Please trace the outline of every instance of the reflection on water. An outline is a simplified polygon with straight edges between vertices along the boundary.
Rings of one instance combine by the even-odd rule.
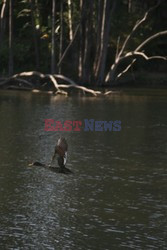
[[[105,99],[83,98],[66,98],[19,92],[0,92],[0,119],[1,123],[0,140],[0,249],[166,249],[166,222],[167,215],[166,182],[167,142],[166,138],[167,120],[166,114],[167,100],[167,92],[148,92],[144,94],[126,91],[122,93],[118,93]],[[69,176],[60,175],[38,167],[31,168],[26,166],[33,160],[39,160],[43,162],[50,162],[55,143],[60,134],[59,132],[44,132],[44,119],[51,118],[58,120],[82,120],[86,118],[98,120],[122,120],[122,132],[71,132],[61,133],[67,138],[69,145],[68,167],[76,174]]]

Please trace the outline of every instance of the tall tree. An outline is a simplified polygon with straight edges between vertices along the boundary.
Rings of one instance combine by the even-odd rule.
[[[56,70],[55,55],[55,1],[57,0],[52,0],[52,28],[51,43],[51,73],[54,74]]]
[[[107,53],[107,49],[109,41],[109,38],[111,26],[111,19],[116,7],[116,5],[118,2],[118,0],[115,0],[111,2],[110,0],[102,0],[103,4],[103,8],[102,9],[100,8],[102,4],[99,1],[99,5],[98,12],[99,10],[98,24],[98,28],[97,39],[98,37],[97,43],[96,60],[94,66],[94,76],[97,83],[98,84],[102,84],[104,80],[105,76],[106,61]]]
[[[59,50],[59,61],[61,60],[63,47],[63,0],[61,0],[60,5],[60,35]],[[59,69],[59,73],[61,73],[61,63],[58,67]]]
[[[13,1],[11,0],[9,0],[9,60],[8,64],[9,68],[9,76],[13,74]]]
[[[3,0],[2,3],[2,5],[0,15],[0,48],[2,47],[3,39],[5,31],[6,25],[6,16],[8,8],[7,4],[8,4],[7,0]]]
[[[91,79],[90,80],[91,72],[91,67],[92,69],[91,62],[92,36],[92,19],[93,5],[93,1],[89,1],[81,0],[80,3],[81,14],[80,33],[80,42],[79,61],[79,77],[81,81],[81,82],[85,82],[89,83]]]
[[[68,15],[69,29],[69,36],[71,42],[73,39],[73,32],[72,17],[72,4],[71,0],[68,0]]]
[[[8,6],[6,5],[8,4],[7,0],[3,0],[2,2],[2,6],[0,14],[0,43],[2,42],[5,30],[6,19],[7,9]]]
[[[36,27],[35,16],[36,15],[35,6],[34,0],[30,0],[31,14],[31,19],[33,34],[34,45],[35,51],[35,58],[36,66],[36,70],[39,70],[40,64],[39,53],[39,49],[38,34]]]
[[[97,19],[95,23],[96,30],[95,28],[96,34],[95,51],[95,56],[93,68],[94,72],[94,76],[95,74],[99,58],[99,56],[101,45],[101,33],[102,25],[103,9],[103,2],[102,0],[98,0],[97,8],[96,13],[96,19]]]

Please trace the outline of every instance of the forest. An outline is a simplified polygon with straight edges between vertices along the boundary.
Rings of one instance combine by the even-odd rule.
[[[73,0],[0,0],[0,88],[44,89],[48,90],[53,89],[65,94],[67,89],[72,87],[83,91],[87,91],[94,95],[98,94],[99,91],[88,90],[88,87],[94,88],[104,86],[108,87],[126,83],[127,82],[145,82],[148,75],[156,84],[162,83],[166,85],[167,35],[167,1],[161,0],[98,0],[94,1],[82,0],[77,1]]]

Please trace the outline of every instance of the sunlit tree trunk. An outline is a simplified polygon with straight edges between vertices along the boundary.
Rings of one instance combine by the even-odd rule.
[[[36,70],[39,70],[40,65],[39,52],[38,34],[36,27],[35,18],[35,11],[34,0],[30,0],[31,12],[31,18],[33,33],[34,46],[35,50],[35,58],[36,66]]]
[[[59,51],[59,62],[61,60],[63,47],[63,0],[61,0],[60,7],[60,36]],[[57,67],[59,67],[59,73],[61,73],[61,64]]]
[[[97,22],[101,22],[101,26],[97,34],[97,42],[101,44],[96,44],[97,48],[97,53],[95,62],[94,67],[94,77],[97,85],[102,85],[105,79],[106,62],[107,56],[107,52],[109,41],[111,25],[111,21],[113,16],[116,11],[116,9],[119,5],[120,4],[120,0],[114,0],[112,1],[108,0],[104,0],[103,2],[102,0],[103,6],[102,11],[102,15],[101,17],[101,12]],[[99,3],[99,13],[101,9],[100,8],[101,5]]]
[[[82,66],[83,50],[83,39],[82,41],[83,33],[82,24],[81,22],[80,28],[80,32],[79,47],[79,60],[78,73],[80,79],[82,75]],[[80,17],[82,23],[82,14],[83,4],[83,0],[80,0],[80,10],[81,15]]]
[[[9,76],[13,74],[13,9],[12,0],[9,0],[9,63],[8,61],[9,69]]]
[[[6,19],[7,9],[7,0],[3,0],[2,5],[0,16],[0,43],[2,43],[5,30]]]
[[[4,32],[5,34],[6,22],[6,16],[8,9],[8,4],[7,0],[3,0],[0,14],[0,49],[1,47],[3,42]],[[0,62],[1,64],[1,60]]]
[[[91,79],[92,63],[91,57],[92,41],[94,37],[93,36],[92,27],[93,13],[93,1],[89,1],[89,3],[86,10],[85,21],[85,34],[84,45],[83,62],[83,76],[82,74],[83,82],[85,82],[90,83]]]
[[[91,62],[91,56],[90,54],[92,46],[92,38],[93,40],[92,33],[92,19],[93,5],[93,1],[81,1],[81,6],[80,4],[81,11],[81,15],[80,34],[80,42],[79,61],[79,77],[81,82],[86,83],[84,82],[88,83],[90,82],[91,72],[91,67],[92,69]]]
[[[109,0],[104,0],[103,2],[102,0],[103,6],[102,10],[101,9],[101,3],[99,2],[98,12],[99,11],[98,23],[99,21],[98,26],[99,26],[97,32],[97,39],[98,44],[96,45],[97,47],[95,62],[94,67],[94,74],[95,80],[98,85],[101,85],[104,81],[105,75],[106,61],[107,53],[107,49],[109,41],[109,37],[111,25],[111,19],[113,14],[115,10],[116,5],[118,1],[116,0],[113,1]],[[101,10],[102,12],[102,14],[101,15]],[[101,24],[101,25],[99,24],[100,22]]]
[[[131,13],[132,7],[132,0],[128,0],[128,12]]]
[[[96,41],[95,45],[96,43],[95,56],[94,63],[93,67],[95,73],[96,71],[96,70],[99,58],[99,54],[101,46],[101,33],[102,25],[103,9],[103,2],[102,0],[98,0],[97,9],[96,11],[97,15],[96,13],[97,18],[96,27]]]
[[[52,0],[52,30],[51,45],[51,73],[54,74],[56,70],[55,57],[55,0]]]
[[[73,39],[73,32],[72,17],[72,4],[71,0],[68,0],[68,13],[69,27],[69,36],[71,42]]]

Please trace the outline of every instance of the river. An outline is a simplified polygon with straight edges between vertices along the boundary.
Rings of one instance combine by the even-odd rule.
[[[0,249],[59,249],[82,250],[151,249],[167,249],[166,235],[167,229],[167,90],[126,89],[116,92],[111,96],[106,98],[49,96],[51,95],[14,91],[0,91],[0,228]],[[63,122],[67,120],[84,122],[84,119],[93,119],[97,121],[121,121],[121,131],[84,131],[84,127],[79,131],[45,131],[45,119],[52,119]],[[28,164],[36,160],[46,163],[50,162],[56,142],[60,135],[65,136],[68,142],[69,148],[67,167],[73,171],[73,175],[66,175],[54,173],[44,168],[36,167],[29,167]]]

